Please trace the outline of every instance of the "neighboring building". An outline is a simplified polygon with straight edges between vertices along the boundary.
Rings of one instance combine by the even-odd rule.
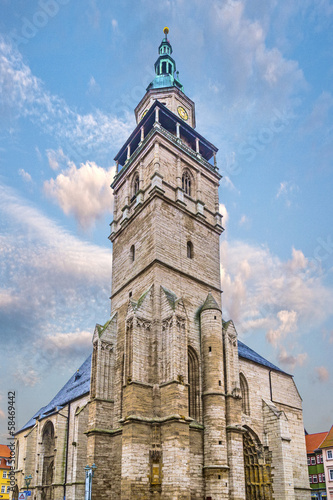
[[[195,500],[310,499],[301,400],[293,378],[237,340],[237,333],[233,322],[222,320],[219,239],[223,230],[219,204],[218,188],[221,177],[216,164],[217,148],[195,130],[195,104],[183,93],[166,29],[155,65],[156,76],[135,110],[137,126],[116,156],[117,174],[112,186],[114,190],[114,213],[110,238],[113,244],[112,294],[111,318],[104,326],[96,325],[93,337],[93,353],[49,404],[36,413],[17,435],[17,465],[18,489],[23,490],[23,475],[32,474],[32,500],[78,500],[84,498],[84,465],[96,463],[97,468],[92,484],[92,500]]]
[[[11,455],[9,447],[6,445],[0,445],[0,499],[5,500],[10,498],[9,493],[10,495],[10,483],[9,472],[11,468]]]
[[[308,434],[305,436],[306,444],[309,479],[310,487],[312,491],[311,494],[311,498],[314,499],[322,500],[327,498],[324,468],[323,461],[323,456],[322,452],[319,448],[321,444],[327,435],[327,432],[320,432],[322,433]]]
[[[326,482],[327,500],[333,500],[333,425],[325,438],[319,447],[322,452],[323,456],[324,471]]]

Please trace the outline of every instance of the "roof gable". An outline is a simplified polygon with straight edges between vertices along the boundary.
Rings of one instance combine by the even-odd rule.
[[[75,373],[71,377],[68,381],[51,401],[49,404],[43,407],[21,428],[19,432],[35,425],[37,419],[41,419],[57,412],[61,407],[83,395],[89,393],[90,389],[91,363],[92,354],[89,356]]]
[[[325,438],[319,447],[320,449],[333,447],[333,425],[330,430],[327,434]]]
[[[318,449],[320,445],[321,444],[328,433],[327,431],[319,433],[309,434],[305,435],[306,447],[307,453],[314,453],[316,449]]]

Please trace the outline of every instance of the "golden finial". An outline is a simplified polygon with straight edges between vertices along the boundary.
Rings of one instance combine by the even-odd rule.
[[[164,27],[163,31],[166,36],[167,36],[167,35],[169,32],[169,28],[168,27]]]

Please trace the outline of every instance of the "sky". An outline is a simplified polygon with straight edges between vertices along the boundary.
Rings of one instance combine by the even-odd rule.
[[[153,67],[166,25],[184,92],[196,103],[197,131],[219,148],[217,159],[221,175],[220,200],[225,230],[221,238],[221,266],[224,320],[233,319],[240,339],[288,373],[292,373],[303,400],[305,429],[310,433],[328,430],[333,422],[333,232],[332,228],[333,148],[333,2],[328,0],[125,0],[121,2],[106,0],[0,0],[0,367],[0,441],[6,443],[7,391],[15,391],[17,430],[41,407],[46,405],[91,352],[94,324],[105,324],[110,314],[112,248],[108,238],[114,200],[110,186],[115,170],[114,157],[135,126],[134,110],[154,76]]]

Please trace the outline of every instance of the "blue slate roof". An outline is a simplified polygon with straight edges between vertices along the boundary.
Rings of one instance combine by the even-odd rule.
[[[238,349],[239,357],[250,360],[251,361],[269,368],[282,373],[286,373],[275,365],[270,362],[261,356],[253,350],[240,341],[238,339]]]
[[[40,419],[44,418],[53,414],[60,410],[63,406],[79,397],[89,393],[90,389],[91,363],[92,354],[90,355],[51,401],[47,406],[41,408],[18,432],[33,426],[36,422],[37,418]]]

